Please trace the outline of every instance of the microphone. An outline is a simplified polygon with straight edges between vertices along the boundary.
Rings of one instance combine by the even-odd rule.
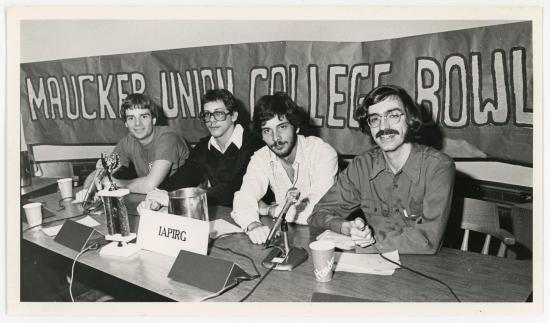
[[[295,188],[292,188],[287,191],[285,204],[283,206],[271,230],[263,247],[264,249],[268,248],[270,244],[273,237],[277,231],[285,217],[290,207],[297,202],[300,196],[300,192]]]
[[[100,183],[106,175],[106,170],[104,169],[96,169],[96,172],[92,181],[90,185],[87,190],[82,202],[82,207],[86,209],[86,205],[91,205],[90,209],[93,209],[100,205],[92,205],[94,201],[96,194],[98,190],[96,184],[99,180]]]

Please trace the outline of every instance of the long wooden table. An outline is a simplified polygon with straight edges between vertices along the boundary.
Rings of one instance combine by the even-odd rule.
[[[448,289],[440,284],[403,269],[397,269],[393,275],[387,276],[335,272],[331,282],[319,283],[314,279],[311,258],[291,272],[281,271],[271,271],[247,300],[254,302],[276,301],[293,302],[310,302],[314,293],[326,293],[366,299],[376,301],[403,302],[455,302],[454,298]],[[532,262],[528,260],[518,260],[488,256],[444,248],[436,255],[400,255],[403,265],[438,279],[449,285],[463,302],[524,302],[532,291]],[[109,258],[101,257],[98,250],[85,252],[78,260],[79,263],[94,269],[108,277],[114,277],[172,300],[186,302],[196,301],[212,293],[169,279],[167,275],[174,261],[172,257],[145,250],[140,251],[129,259]],[[244,253],[253,258],[263,277],[268,270],[259,265],[269,251],[251,243],[244,233],[215,240],[215,245]],[[25,231],[22,236],[23,242],[73,260],[76,252],[57,243],[38,228]],[[58,192],[35,199],[46,203],[45,208],[57,214],[44,222],[70,217],[82,213],[81,205],[65,203],[65,209],[58,212]],[[290,225],[289,236],[292,245],[306,247],[321,232],[308,226]],[[209,301],[239,301],[257,284],[257,280],[241,282],[238,286]],[[208,256],[233,261],[250,274],[256,273],[247,259],[210,246]],[[229,215],[230,209],[223,207],[211,207],[210,219],[222,218],[231,221]],[[130,213],[135,213],[135,205],[145,196],[141,195],[131,195],[128,200]],[[106,229],[104,215],[91,216],[102,224],[97,230],[105,235]]]

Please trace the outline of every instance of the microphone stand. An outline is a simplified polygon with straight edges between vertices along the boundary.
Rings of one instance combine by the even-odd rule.
[[[274,225],[264,245],[264,249],[269,248],[278,227],[280,226],[283,237],[283,248],[276,246],[266,257],[262,262],[262,266],[266,268],[273,268],[274,270],[291,271],[298,266],[308,258],[308,253],[304,248],[298,247],[291,247],[288,241],[288,224],[285,218],[289,207],[285,205]]]

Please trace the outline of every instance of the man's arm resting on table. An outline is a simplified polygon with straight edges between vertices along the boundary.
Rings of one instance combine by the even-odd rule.
[[[156,188],[165,178],[168,174],[171,168],[172,162],[165,160],[157,160],[153,162],[150,172],[147,176],[139,177],[135,179],[127,180],[117,179],[113,179],[116,184],[120,187],[127,188],[134,193],[140,193],[145,194]]]

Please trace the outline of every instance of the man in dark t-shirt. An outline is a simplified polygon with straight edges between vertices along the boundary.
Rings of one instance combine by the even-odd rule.
[[[165,126],[156,126],[158,111],[157,107],[146,95],[136,93],[128,96],[122,103],[120,113],[125,125],[129,133],[121,139],[112,152],[120,156],[120,165],[114,172],[113,182],[119,187],[128,188],[131,192],[140,193],[147,193],[158,187],[161,183],[175,173],[178,168],[184,165],[189,155],[189,150],[186,144],[173,129]],[[76,200],[82,200],[93,180],[96,172],[95,171],[86,178],[83,190],[77,193]],[[135,170],[134,178],[128,179],[124,176],[116,176],[124,173],[128,173],[131,163]],[[102,163],[98,162],[99,168]]]

